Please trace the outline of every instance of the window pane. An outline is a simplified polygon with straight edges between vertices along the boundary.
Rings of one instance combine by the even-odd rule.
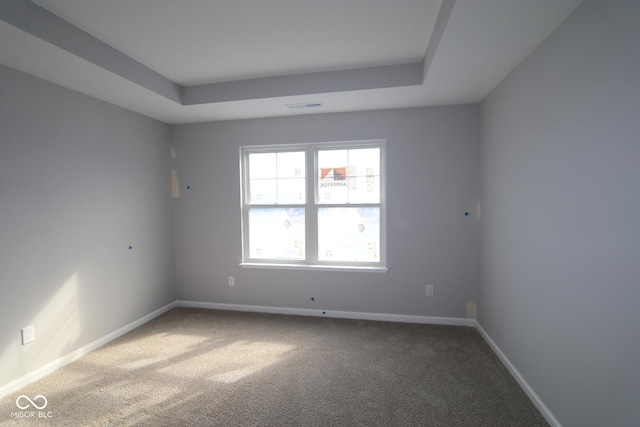
[[[250,153],[248,157],[249,171],[249,203],[266,204],[274,204],[278,203],[289,204],[300,204],[305,202],[306,196],[305,175],[305,152],[262,153]]]
[[[305,152],[282,152],[277,154],[277,174],[278,178],[304,178],[305,174]]]
[[[286,204],[301,204],[305,202],[305,179],[277,179],[277,203]]]
[[[300,260],[305,258],[305,208],[249,208],[249,258],[268,259],[279,259]]]
[[[324,150],[318,151],[318,203],[378,203],[380,199],[380,148],[363,148],[361,149]]]
[[[266,204],[274,204],[277,200],[277,179],[253,179],[249,181],[250,193],[249,203]]]
[[[276,158],[276,153],[249,153],[249,179],[255,179],[276,178],[276,169],[277,165]]]
[[[349,169],[350,173],[349,180],[349,187],[350,191],[349,196],[349,202],[354,203],[376,203],[380,201],[380,148],[369,148],[367,149],[355,149],[349,150]]]
[[[321,150],[317,152],[318,174],[318,203],[343,203],[348,201],[347,177],[348,155],[348,150]]]
[[[323,261],[345,261],[380,262],[380,208],[318,208],[318,260]]]

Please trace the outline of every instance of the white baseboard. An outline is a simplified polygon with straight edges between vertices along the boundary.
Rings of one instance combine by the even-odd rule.
[[[95,341],[61,357],[7,384],[0,387],[0,398],[12,393],[29,384],[39,379],[61,367],[66,365],[88,353],[98,348],[145,323],[175,307],[177,302],[173,302],[142,317]]]
[[[477,320],[474,325],[481,335],[499,358],[527,395],[549,424],[551,427],[562,427],[560,423],[520,373],[483,328]]]
[[[229,304],[221,303],[212,303],[192,301],[178,300],[176,303],[178,307],[201,308],[234,311],[267,313],[276,314],[339,318],[365,320],[385,321],[411,323],[430,324],[475,327],[476,324],[475,319],[410,315],[343,311],[293,308],[250,305]]]

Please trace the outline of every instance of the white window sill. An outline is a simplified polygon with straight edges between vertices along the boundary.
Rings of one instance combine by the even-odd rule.
[[[386,267],[358,266],[323,265],[286,264],[260,263],[243,262],[239,264],[243,268],[273,269],[292,270],[321,271],[342,271],[361,272],[382,273],[386,273],[389,269]]]

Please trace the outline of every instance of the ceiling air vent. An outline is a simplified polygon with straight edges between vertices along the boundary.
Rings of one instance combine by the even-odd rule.
[[[324,106],[322,102],[308,102],[304,103],[284,104],[291,110],[299,110],[303,109],[320,108]]]

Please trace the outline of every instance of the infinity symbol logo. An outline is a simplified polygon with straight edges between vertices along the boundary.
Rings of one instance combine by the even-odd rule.
[[[23,410],[28,408],[32,406],[39,410],[44,409],[48,403],[46,397],[42,395],[38,395],[33,398],[33,400],[28,397],[29,396],[23,395],[19,395],[16,400],[16,406]],[[33,401],[38,401],[40,398],[44,403],[40,406]],[[24,400],[28,402],[23,406],[19,403]]]

